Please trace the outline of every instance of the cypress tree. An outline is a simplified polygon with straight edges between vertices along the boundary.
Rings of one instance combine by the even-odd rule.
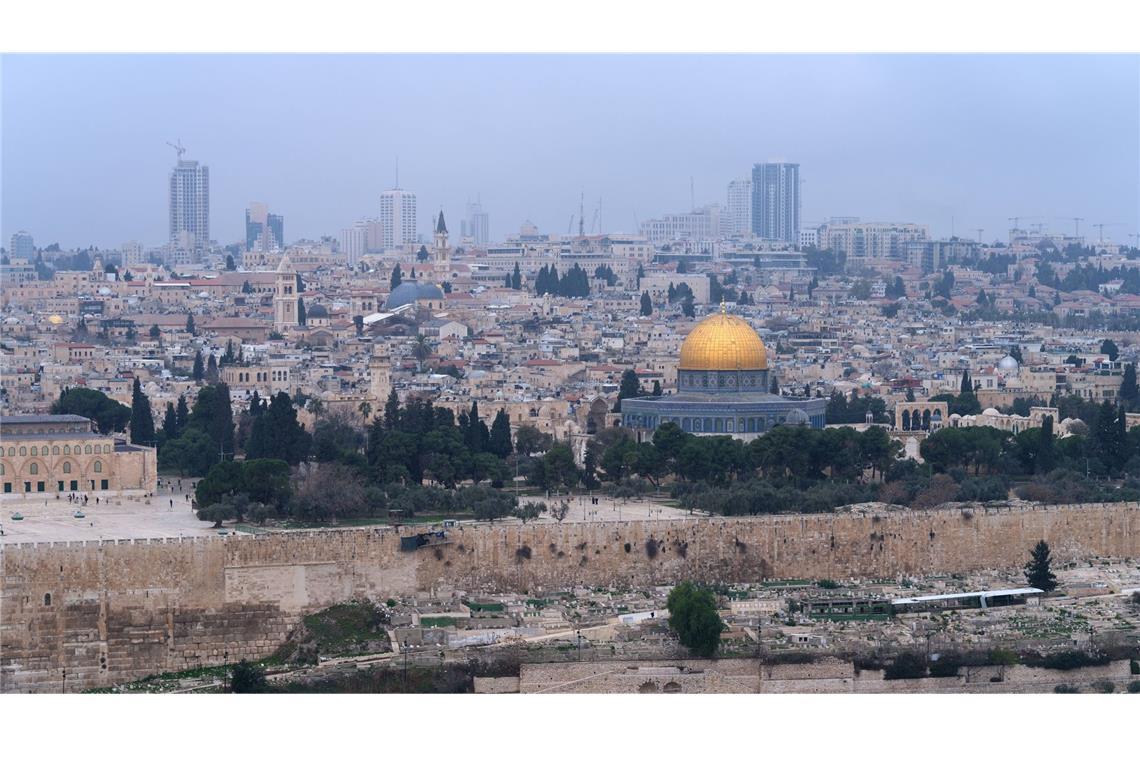
[[[155,441],[155,431],[151,407],[148,398],[141,390],[141,385],[138,377],[135,377],[133,386],[130,431],[130,443],[149,446],[153,445]]]
[[[188,405],[184,396],[180,396],[177,403],[176,410],[177,428],[179,436],[188,424],[190,414]]]
[[[383,420],[384,428],[388,430],[394,430],[398,426],[400,409],[399,399],[395,389],[392,389],[387,398],[384,408]]]
[[[1046,592],[1054,590],[1057,585],[1055,576],[1051,571],[1051,559],[1049,545],[1041,539],[1030,553],[1032,557],[1025,567],[1025,576],[1030,586]]]
[[[490,431],[489,451],[502,458],[509,456],[513,450],[509,417],[504,409],[500,409],[493,421]]]
[[[166,406],[163,424],[163,430],[164,438],[168,441],[178,437],[179,431],[176,409],[172,402],[168,402]]]
[[[973,387],[969,372],[968,370],[964,370],[961,377],[960,388],[960,395],[973,394]]]
[[[208,358],[206,369],[206,379],[210,384],[217,382],[219,378],[219,374],[217,361],[214,355],[211,353]]]
[[[652,302],[648,293],[649,292],[643,292],[641,296],[640,314],[643,316],[650,316],[652,313]]]
[[[192,372],[192,377],[195,382],[200,382],[204,379],[205,371],[201,350],[197,350],[195,355]]]
[[[194,318],[192,313],[189,313],[187,319],[185,329],[189,334],[194,335],[196,334],[196,327]]]
[[[298,310],[297,314],[298,318],[298,324],[304,326],[307,322],[307,314],[303,298],[298,298]]]
[[[1132,408],[1140,398],[1140,390],[1137,383],[1137,375],[1134,363],[1130,363],[1125,366],[1122,382],[1119,393],[1120,398]]]
[[[397,263],[392,272],[390,280],[390,289],[395,290],[402,282],[402,272],[399,263]]]
[[[518,263],[516,260],[514,267],[513,273],[511,274],[510,287],[516,290],[521,290],[521,271]]]
[[[1036,461],[1036,471],[1040,473],[1046,473],[1052,471],[1055,465],[1055,458],[1053,434],[1053,419],[1051,415],[1046,415],[1043,421],[1039,446]]]

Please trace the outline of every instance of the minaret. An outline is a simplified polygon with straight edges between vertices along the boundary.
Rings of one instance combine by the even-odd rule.
[[[446,280],[450,277],[450,250],[448,246],[448,232],[445,224],[443,212],[441,208],[437,221],[432,252],[434,269],[437,279]]]
[[[284,333],[298,325],[298,305],[299,295],[297,291],[297,274],[287,253],[283,256],[276,272],[276,277],[274,301],[274,331]]]
[[[383,404],[387,401],[391,388],[391,369],[390,358],[386,344],[376,344],[368,364],[370,388],[370,397],[374,400],[376,413],[380,413],[383,409]]]

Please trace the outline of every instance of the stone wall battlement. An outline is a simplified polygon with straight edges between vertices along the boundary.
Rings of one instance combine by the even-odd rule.
[[[60,690],[64,668],[69,689],[108,685],[160,672],[222,663],[223,651],[253,659],[271,653],[303,615],[353,598],[385,599],[421,591],[538,592],[578,586],[632,587],[670,584],[687,579],[718,583],[753,582],[769,578],[876,578],[1021,567],[1037,540],[1048,540],[1058,562],[1097,557],[1128,558],[1140,557],[1140,504],[1121,503],[827,514],[590,523],[461,524],[448,531],[446,543],[402,552],[399,537],[423,531],[423,527],[322,529],[246,535],[6,545],[0,549],[0,691]]]

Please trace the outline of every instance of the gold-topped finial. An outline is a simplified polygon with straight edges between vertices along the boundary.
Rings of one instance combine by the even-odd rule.
[[[726,308],[726,304],[723,293],[722,292],[721,305],[721,314],[725,314],[727,313]]]

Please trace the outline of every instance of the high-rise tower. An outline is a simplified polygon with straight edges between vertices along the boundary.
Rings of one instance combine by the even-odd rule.
[[[780,240],[797,246],[800,221],[799,163],[756,163],[752,173],[752,232],[758,237],[771,240]]]
[[[412,192],[396,188],[382,192],[380,200],[380,221],[382,226],[384,248],[392,248],[416,242],[417,232],[417,222],[416,195]]]
[[[169,231],[171,244],[200,251],[209,246],[210,236],[209,224],[210,210],[209,171],[207,166],[196,161],[187,161],[180,158],[170,177],[169,204]]]

